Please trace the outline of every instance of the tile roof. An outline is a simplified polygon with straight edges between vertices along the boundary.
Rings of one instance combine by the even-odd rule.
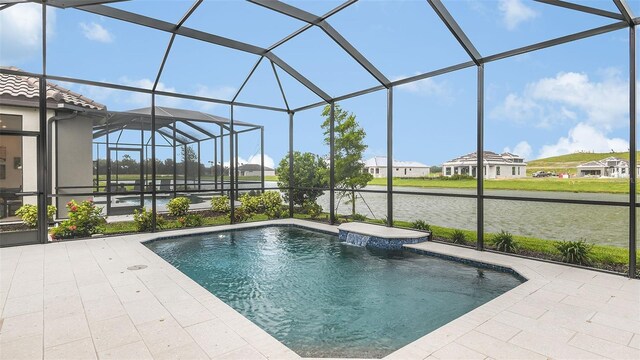
[[[620,167],[628,167],[629,165],[628,161],[620,158],[612,157],[607,157],[607,158],[599,160],[590,161],[579,165],[576,167],[609,167],[609,162],[616,162],[615,166]]]
[[[27,76],[21,76],[17,75],[0,73],[0,98],[18,98],[24,100],[29,100],[36,101],[39,97],[39,83],[38,78]],[[59,104],[63,103],[96,110],[105,110],[106,106],[84,96],[74,92],[59,85],[47,82],[47,101]],[[16,71],[22,71],[17,67],[1,67],[2,69]]]
[[[483,151],[483,159],[485,163],[497,163],[501,164],[508,163],[515,163],[514,160],[519,159],[525,160],[521,156],[507,152],[500,154],[490,151]],[[453,159],[444,164],[453,163],[475,163],[477,160],[477,152],[472,152]],[[524,164],[524,162],[520,162],[518,164]]]
[[[376,156],[365,161],[365,167],[387,167],[387,157],[381,156]],[[430,167],[429,166],[419,162],[413,161],[401,161],[393,160],[393,167],[401,167],[422,168]]]

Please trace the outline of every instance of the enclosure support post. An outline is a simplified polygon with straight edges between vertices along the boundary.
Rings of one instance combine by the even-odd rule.
[[[220,167],[221,171],[220,176],[220,184],[221,194],[224,195],[224,188],[225,190],[224,181],[224,141],[223,128],[224,127],[220,126]],[[216,172],[217,170],[217,163],[216,165]]]
[[[330,142],[329,157],[330,164],[329,171],[330,176],[329,179],[329,184],[330,192],[329,207],[330,207],[329,220],[330,224],[334,224],[336,220],[335,207],[335,158],[334,154],[335,140],[334,128],[335,118],[335,103],[331,101],[330,107],[330,111],[329,144]]]
[[[636,228],[637,224],[636,213],[636,202],[637,159],[636,128],[637,124],[636,105],[636,51],[635,26],[631,26],[629,30],[629,75],[630,79],[629,86],[630,135],[629,138],[630,144],[629,199],[630,203],[629,214],[629,271],[628,276],[635,279],[636,269]]]
[[[47,165],[47,123],[46,92],[46,79],[44,76],[40,78],[39,105],[40,109],[39,116],[40,135],[37,138],[37,166],[40,173],[37,180],[37,197],[38,211],[37,215],[39,227],[38,228],[38,239],[40,243],[46,243],[48,240],[48,219],[47,215],[48,193],[47,187],[48,183],[47,179],[49,175]]]
[[[264,127],[263,125],[260,129],[261,159],[261,193],[265,193],[265,168],[264,170],[265,165],[264,158],[265,160],[264,151]]]
[[[48,153],[47,105],[46,101],[47,97],[46,64],[46,25],[47,21],[46,16],[47,8],[44,2],[41,9],[42,13],[42,65],[43,75],[39,80],[39,124],[40,134],[37,138],[37,162],[36,166],[38,170],[37,191],[37,197],[38,211],[37,215],[38,221],[38,241],[45,244],[48,240],[48,219],[47,212],[48,196],[51,180],[49,179],[50,175],[48,165]]]
[[[144,195],[145,187],[145,171],[146,149],[144,141],[144,125],[141,120],[140,127],[140,144],[141,148],[140,151],[140,168],[139,175],[140,203],[140,207],[144,209],[144,199],[145,193]],[[135,184],[134,187],[135,190]]]
[[[294,152],[293,134],[294,118],[294,113],[290,111],[289,116],[289,165],[288,169],[289,187],[288,189],[289,193],[289,216],[291,219],[294,215],[294,201],[293,196],[295,184],[294,181]]]
[[[173,129],[173,197],[175,198],[177,194],[177,164],[176,143],[176,123],[175,120],[172,127]]]
[[[476,173],[477,187],[477,207],[476,211],[477,215],[477,242],[476,246],[477,250],[484,250],[484,193],[483,189],[484,167],[483,155],[484,153],[484,92],[484,65],[480,64],[477,68],[477,151]]]
[[[393,88],[389,87],[387,90],[387,176],[387,190],[386,194],[387,200],[387,226],[393,226],[393,192],[392,194],[393,186],[393,115]]]
[[[157,198],[156,176],[157,178],[156,157],[156,147],[155,134],[156,128],[155,105],[155,93],[152,93],[151,100],[151,159],[152,163],[151,168],[152,186],[151,184],[152,200],[152,232],[155,232],[157,227],[157,220],[156,218],[157,206],[156,202]]]
[[[189,146],[185,143],[183,147],[184,151],[184,155],[183,159],[184,165],[183,164],[184,176],[183,183],[184,185],[184,189],[182,190],[187,191],[188,189],[188,154]]]
[[[214,190],[218,190],[218,166],[217,168],[218,158],[217,154],[218,150],[218,146],[217,137],[212,140],[214,141],[213,168],[214,186]]]
[[[199,190],[201,190],[201,144],[200,139],[197,143],[197,160],[198,158],[197,167],[198,189]]]
[[[229,171],[230,187],[229,191],[230,205],[230,220],[231,224],[235,224],[235,187],[234,156],[237,157],[237,153],[234,153],[234,109],[233,105],[230,105],[230,126],[229,130],[230,134],[229,138],[230,138],[229,150],[230,152]]]
[[[238,158],[239,152],[239,137],[237,132],[235,132],[234,135],[235,137],[234,142],[235,146],[234,155],[234,161],[235,165],[234,169],[235,173],[235,199],[239,198],[239,162]]]

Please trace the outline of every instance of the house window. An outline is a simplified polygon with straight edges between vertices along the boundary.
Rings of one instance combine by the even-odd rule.
[[[516,173],[516,168],[514,167],[512,167],[512,175],[515,175]]]
[[[496,175],[499,175],[497,176],[501,175],[500,166],[497,166],[496,169]]]
[[[23,130],[22,125],[22,116],[20,115],[0,114],[0,130]]]
[[[621,171],[622,174],[625,174],[626,173],[626,169],[624,168],[622,168]]]
[[[521,173],[521,169],[519,166],[517,170],[518,175],[522,174]]]
[[[482,168],[484,168],[484,174],[486,177],[487,173],[487,167],[486,166]]]
[[[451,175],[451,169],[450,167],[446,167],[445,172],[446,170],[446,175]]]
[[[404,175],[408,174],[407,173],[407,169],[405,167],[404,171]]]
[[[0,164],[0,180],[6,180],[6,165],[4,164]]]
[[[376,168],[375,171],[376,174],[379,174],[379,168]]]

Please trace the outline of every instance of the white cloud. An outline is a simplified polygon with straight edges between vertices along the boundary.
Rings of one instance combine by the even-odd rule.
[[[252,155],[248,160],[249,165],[250,164],[256,164],[260,165],[261,163],[261,159],[260,154],[255,154],[257,155]],[[273,159],[269,156],[266,154],[264,155],[265,161],[265,165],[266,167],[275,168],[275,164]]]
[[[505,147],[503,151],[519,155],[525,158],[529,158],[532,154],[532,148],[528,142],[526,141],[521,141],[512,149],[509,147]]]
[[[527,6],[520,0],[499,0],[498,10],[502,13],[503,21],[505,25],[508,30],[515,30],[519,24],[532,19],[539,15],[536,11],[531,8]]]
[[[241,157],[238,157],[238,164],[246,164],[248,163],[247,160]],[[228,167],[230,163],[229,161],[225,161],[224,163],[223,161],[223,166]],[[234,159],[236,158],[232,158],[232,160]]]
[[[136,79],[130,79],[126,77],[121,77],[120,82],[129,86],[147,89],[152,89],[153,87],[154,81],[148,78]],[[148,107],[151,103],[151,97],[149,94],[141,93],[132,93],[125,101],[128,103],[139,106]],[[156,96],[156,106],[179,107],[182,102],[181,98],[165,96]],[[167,86],[160,81],[157,86],[157,91],[177,92],[175,88]]]
[[[2,50],[0,56],[0,63],[3,65],[19,65],[20,62],[28,60],[36,56],[40,56],[42,46],[41,11],[42,6],[39,4],[32,3],[28,4],[18,4],[1,11],[0,12],[0,49]],[[56,11],[50,8],[47,12],[47,38],[51,38],[55,31],[56,17]]]
[[[605,133],[588,124],[580,123],[573,127],[569,132],[567,137],[561,137],[554,145],[546,145],[542,147],[539,154],[539,158],[544,158],[582,151],[605,152],[613,151],[620,152],[629,150],[629,144],[626,140],[619,138],[608,138]]]
[[[532,98],[547,101],[565,106],[564,113],[572,107],[583,111],[587,117],[587,121],[591,124],[604,127],[608,130],[625,123],[628,110],[628,82],[621,79],[616,72],[607,71],[602,82],[594,82],[590,80],[587,74],[571,72],[565,73],[559,73],[553,78],[545,78],[528,86],[528,91]]]
[[[195,95],[197,96],[217,99],[226,100],[231,99],[238,89],[228,86],[224,86],[212,88],[204,85],[197,85],[196,91]],[[207,111],[219,105],[219,104],[207,102],[202,102],[202,110]]]
[[[422,96],[429,97],[439,97],[448,100],[452,100],[453,96],[451,87],[444,81],[438,81],[432,78],[428,78],[421,80],[404,84],[398,86],[397,89],[405,91]],[[407,78],[405,77],[398,77],[401,78]]]
[[[529,123],[539,127],[552,127],[557,124],[569,121],[574,122],[580,119],[585,122],[600,129],[608,131],[614,128],[626,125],[628,110],[628,83],[622,79],[617,71],[605,70],[601,81],[592,81],[587,74],[572,72],[560,72],[554,77],[544,78],[526,85],[522,94],[511,93],[507,95],[502,103],[494,108],[490,113],[491,118],[503,119],[523,123]]]
[[[114,36],[105,28],[101,25],[95,22],[92,22],[88,24],[82,21],[79,25],[85,37],[90,40],[105,43],[110,43],[114,41]]]

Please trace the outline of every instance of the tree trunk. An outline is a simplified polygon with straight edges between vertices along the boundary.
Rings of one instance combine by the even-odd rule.
[[[351,197],[352,213],[352,217],[355,216],[356,212],[356,195],[354,190],[352,188]]]

